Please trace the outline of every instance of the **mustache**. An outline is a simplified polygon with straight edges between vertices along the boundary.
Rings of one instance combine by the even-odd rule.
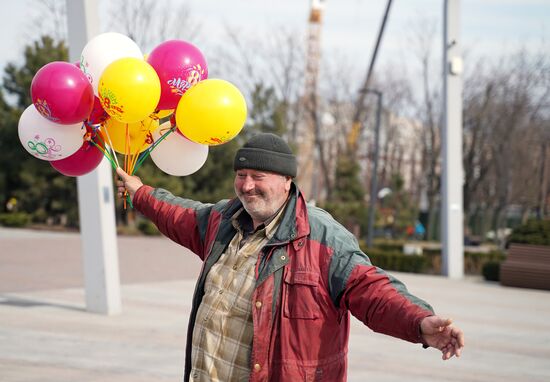
[[[262,191],[256,190],[251,190],[253,191],[240,192],[240,195],[245,196],[264,196],[264,193]]]

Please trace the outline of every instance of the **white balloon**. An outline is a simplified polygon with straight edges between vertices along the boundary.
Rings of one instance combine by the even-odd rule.
[[[20,117],[18,125],[18,133],[20,141],[24,148],[32,155],[39,159],[48,161],[59,160],[67,157],[79,150],[83,143],[83,137],[86,131],[83,123],[68,125],[57,124],[41,116],[34,105],[30,105],[25,110]]]
[[[113,62],[121,58],[132,57],[138,58],[143,60],[143,55],[140,49],[136,43],[128,37],[120,33],[108,32],[96,36],[89,41],[85,46],[81,55],[80,68],[86,75],[93,86],[94,94],[98,97],[98,86],[101,75],[106,67]]]
[[[207,159],[208,153],[208,146],[196,143],[191,141],[174,131],[166,136],[151,152],[151,157],[156,166],[165,173],[176,176],[184,176],[192,174],[201,168]],[[165,122],[152,134],[155,142],[170,128],[170,122]]]

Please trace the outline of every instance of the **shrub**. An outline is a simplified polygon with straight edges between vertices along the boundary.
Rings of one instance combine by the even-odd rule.
[[[24,227],[28,225],[31,221],[31,216],[24,212],[16,212],[12,213],[8,213],[0,214],[0,225],[8,227]]]
[[[526,224],[516,227],[512,232],[508,240],[510,243],[515,243],[550,246],[550,220],[533,220],[528,221]]]
[[[374,242],[374,246],[378,249],[388,252],[401,252],[403,247],[406,242],[402,240],[395,240],[379,239],[375,239]]]
[[[386,252],[382,250],[374,248],[365,250],[372,263],[372,264],[385,270],[415,273],[421,273],[425,272],[429,265],[429,259],[423,256],[415,256],[405,255],[399,252]]]
[[[499,281],[500,279],[499,275],[500,273],[500,262],[496,261],[489,261],[484,264],[482,268],[482,274],[485,280],[490,281]]]
[[[503,261],[506,257],[504,253],[497,251],[487,253],[469,252],[465,252],[464,257],[464,270],[466,274],[482,274],[483,268],[487,263],[499,263]]]

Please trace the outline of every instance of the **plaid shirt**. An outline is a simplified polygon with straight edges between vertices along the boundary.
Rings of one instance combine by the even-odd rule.
[[[286,204],[265,227],[262,223],[254,232],[248,231],[246,226],[251,224],[250,217],[240,209],[232,218],[233,224],[237,232],[225,252],[207,275],[203,299],[198,309],[192,340],[192,360],[191,381],[213,382],[248,381],[250,373],[250,360],[253,338],[252,305],[251,297],[256,283],[255,268],[259,252],[274,234],[279,224]]]

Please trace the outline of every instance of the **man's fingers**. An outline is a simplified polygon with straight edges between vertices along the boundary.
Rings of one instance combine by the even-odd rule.
[[[117,166],[116,171],[117,175],[124,181],[125,181],[130,177],[122,168],[118,167]]]
[[[463,332],[459,329],[457,328],[453,328],[452,335],[453,337],[457,339],[458,344],[462,347],[464,346],[464,336]]]
[[[455,347],[455,350],[454,351],[456,355],[456,357],[460,357],[461,355],[461,348],[459,347]]]

